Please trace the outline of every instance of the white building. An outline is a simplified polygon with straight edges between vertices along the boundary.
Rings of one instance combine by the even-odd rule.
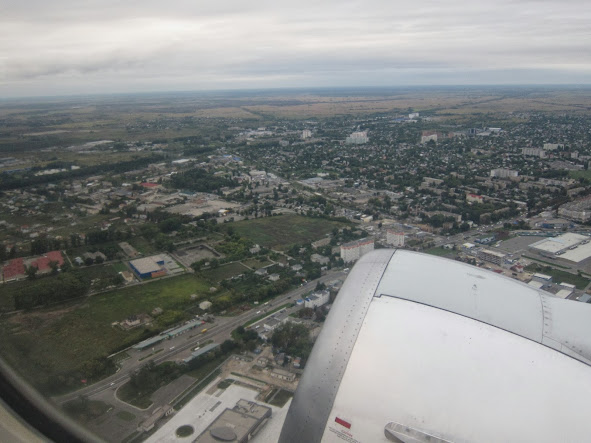
[[[314,292],[308,297],[304,301],[304,308],[312,308],[321,306],[329,302],[330,297],[330,293],[327,289],[323,291],[318,291]]]
[[[374,250],[374,240],[365,238],[341,245],[340,251],[341,253],[341,257],[345,263],[347,263],[355,261],[365,254],[373,250]]]
[[[395,247],[403,247],[405,243],[405,236],[404,232],[398,232],[391,230],[387,230],[387,235],[386,242],[390,245],[394,246]]]
[[[367,131],[359,131],[361,132],[356,132],[352,133],[349,137],[346,138],[346,144],[364,144],[368,142],[369,140],[367,135]]]
[[[586,222],[591,220],[591,198],[586,198],[576,201],[567,203],[559,207],[558,211],[558,215],[567,219],[576,221],[581,222]]]
[[[518,177],[519,174],[518,171],[504,168],[498,168],[490,171],[490,177],[508,178],[511,177]]]
[[[553,151],[564,147],[564,144],[545,143],[543,146],[543,149],[547,151]]]
[[[311,131],[306,129],[307,130],[303,130],[302,133],[301,138],[304,140],[312,137],[312,133]]]
[[[419,113],[417,112],[412,113],[408,114],[408,118],[410,119],[414,119],[419,117]]]
[[[421,143],[423,144],[428,142],[429,141],[433,141],[437,142],[438,140],[438,135],[436,132],[432,133],[428,132],[430,133],[423,133],[423,135],[421,137]]]
[[[500,252],[487,249],[483,249],[478,252],[478,257],[483,260],[499,265],[501,265],[503,261],[506,256],[506,254]]]
[[[546,153],[547,152],[542,149],[536,148],[522,148],[522,155],[527,156],[532,156],[541,158],[545,158],[547,157]]]

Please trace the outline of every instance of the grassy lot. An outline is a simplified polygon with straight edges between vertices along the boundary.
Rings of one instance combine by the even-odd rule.
[[[533,257],[523,254],[522,257],[529,259],[533,261],[546,264],[556,268],[568,269],[568,267],[566,266],[560,265],[556,263],[553,263],[546,261]]]
[[[158,252],[153,244],[144,238],[140,236],[135,236],[127,241],[132,246],[139,252],[144,255],[149,255],[154,254]]]
[[[591,180],[591,170],[582,170],[578,171],[569,171],[568,176],[573,179],[577,180],[581,178]]]
[[[273,397],[269,402],[271,404],[275,406],[282,407],[286,404],[289,399],[293,396],[293,392],[288,391],[284,389],[280,389]]]
[[[575,285],[577,289],[584,289],[589,283],[589,279],[581,276],[560,270],[547,267],[543,267],[539,265],[535,264],[531,264],[525,268],[526,271],[531,272],[539,272],[548,275],[552,276],[554,283],[567,283]]]
[[[117,263],[113,263],[112,266],[114,270],[118,273],[120,272],[129,271],[129,269],[123,262],[119,262]]]
[[[296,215],[283,215],[242,221],[231,224],[235,231],[242,236],[251,240],[256,243],[269,248],[286,250],[290,245],[305,243],[318,240],[322,238],[327,234],[331,232],[333,228],[340,228],[348,225],[344,223],[320,218],[313,218]]]
[[[249,269],[237,262],[235,263],[231,263],[227,265],[222,265],[217,268],[213,269],[204,270],[203,273],[205,276],[213,282],[218,282],[236,275],[242,274]]]
[[[262,260],[257,259],[259,258],[249,258],[251,259],[244,260],[241,262],[245,265],[255,270],[268,265],[272,264],[273,263],[269,260],[265,258]]]
[[[112,322],[123,320],[132,314],[149,313],[156,307],[161,307],[165,312],[180,311],[189,316],[184,309],[198,302],[189,300],[192,293],[207,295],[210,284],[192,275],[180,276],[115,290],[87,298],[82,302],[73,303],[52,309],[37,310],[18,314],[3,318],[0,323],[1,355],[36,386],[43,387],[50,381],[56,382],[95,358],[105,356],[139,341],[156,331],[147,331],[142,327],[125,331],[119,328],[110,326]]]
[[[136,416],[134,414],[124,410],[121,410],[116,414],[119,419],[129,422],[135,420]]]
[[[93,400],[89,400],[85,398],[79,398],[63,404],[63,408],[68,415],[80,422],[89,422],[103,415],[112,406],[101,401]]]
[[[452,249],[447,249],[441,247],[437,247],[426,250],[425,253],[437,256],[446,256],[455,254],[455,252],[457,252]]]

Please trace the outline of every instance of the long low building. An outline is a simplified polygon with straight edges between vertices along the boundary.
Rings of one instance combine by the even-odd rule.
[[[211,343],[207,345],[206,345],[195,351],[188,357],[184,359],[183,360],[184,363],[188,363],[196,358],[209,352],[219,347],[219,344],[215,343]]]
[[[591,257],[591,240],[588,236],[572,233],[566,233],[559,236],[541,240],[530,245],[529,247],[538,252],[549,257],[558,258],[578,263]]]
[[[501,265],[506,256],[506,254],[496,251],[488,249],[483,249],[478,252],[478,257],[483,260],[499,265]]]
[[[182,334],[203,324],[204,324],[204,322],[200,320],[192,320],[179,327],[173,329],[165,333],[166,338],[172,338]]]
[[[153,346],[161,342],[166,338],[163,336],[159,335],[145,340],[133,346],[133,349],[139,350],[143,350]]]

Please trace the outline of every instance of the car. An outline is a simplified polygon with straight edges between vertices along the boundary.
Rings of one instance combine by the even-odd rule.
[[[175,346],[173,346],[168,349],[170,350],[174,350],[175,348]]]

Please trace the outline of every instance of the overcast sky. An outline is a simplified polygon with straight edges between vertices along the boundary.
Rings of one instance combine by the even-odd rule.
[[[591,84],[591,0],[482,1],[474,0],[439,1],[425,0],[366,0],[362,1],[300,0],[291,2],[250,0],[149,0],[133,1],[1,0],[0,5],[0,97],[31,95],[54,95],[84,93],[329,86],[373,86],[475,84]]]

